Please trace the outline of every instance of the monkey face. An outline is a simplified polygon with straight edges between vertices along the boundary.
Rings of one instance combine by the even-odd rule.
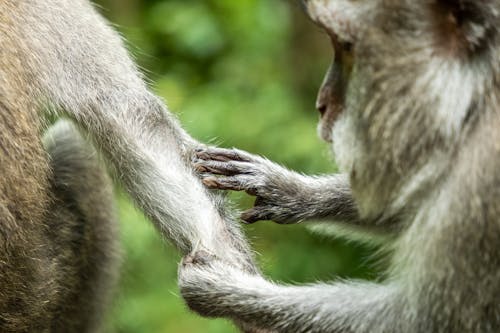
[[[440,157],[460,150],[463,141],[485,117],[498,112],[500,77],[500,4],[497,0],[430,0],[420,1],[400,0],[308,0],[303,2],[309,17],[329,35],[335,52],[333,64],[327,74],[319,94],[317,107],[321,114],[319,131],[322,138],[331,141],[337,164],[342,171],[351,175],[351,185],[363,214],[376,214],[378,207],[382,207],[399,195],[399,191],[421,170],[433,169],[432,177],[446,170]]]
[[[401,141],[392,134],[407,136],[409,131],[400,131],[407,120],[413,119],[426,125],[424,131],[434,143],[439,136],[449,137],[455,135],[460,131],[476,95],[482,92],[475,89],[482,86],[483,79],[491,80],[493,72],[498,68],[497,51],[500,33],[495,22],[500,16],[498,4],[493,1],[487,1],[483,4],[469,0],[431,0],[422,2],[373,0],[303,0],[308,16],[329,35],[335,52],[333,63],[327,73],[319,93],[316,106],[321,115],[318,131],[321,137],[328,142],[332,142],[332,130],[341,113],[354,113],[365,133],[363,139],[371,144],[376,141],[385,147],[392,146],[383,140]],[[473,67],[482,69],[490,78],[480,77]],[[423,137],[418,133],[417,142]],[[390,128],[393,124],[399,127]],[[422,144],[428,147],[429,143]]]
[[[320,112],[320,121],[318,125],[318,133],[321,138],[328,142],[332,142],[332,134],[333,126],[339,115],[344,109],[346,91],[351,74],[353,65],[353,49],[351,43],[341,42],[332,36],[332,44],[334,48],[334,58],[331,65],[326,74],[323,82],[318,94],[316,105],[317,110]]]
[[[351,16],[356,16],[360,14],[355,11],[359,9],[344,1],[331,1],[309,0],[304,2],[305,7],[308,14],[315,23],[324,28],[330,37],[334,52],[334,58],[330,67],[327,72],[317,98],[316,107],[320,114],[320,121],[318,125],[318,133],[321,138],[328,142],[332,142],[332,132],[335,122],[345,108],[346,97],[346,93],[353,66],[354,56],[354,50],[353,43],[356,39],[355,33],[357,29]]]

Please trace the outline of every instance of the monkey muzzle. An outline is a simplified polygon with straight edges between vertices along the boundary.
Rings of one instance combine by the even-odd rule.
[[[316,105],[317,110],[320,112],[320,121],[318,127],[319,136],[324,140],[328,142],[332,142],[332,133],[334,124],[344,109],[347,89],[354,62],[354,56],[352,44],[340,42],[335,36],[331,37],[334,53],[334,58],[331,65],[326,74],[323,82],[318,94]]]

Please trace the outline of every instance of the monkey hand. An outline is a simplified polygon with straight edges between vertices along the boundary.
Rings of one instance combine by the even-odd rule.
[[[243,271],[205,251],[199,250],[189,255],[185,256],[179,266],[179,285],[181,294],[189,308],[193,311],[205,317],[219,317],[225,315],[224,310],[219,308],[217,305],[219,301],[230,295],[226,295],[233,287],[238,285],[243,277],[263,279],[258,275],[254,275]]]
[[[252,319],[248,320],[241,318],[241,314],[233,312],[243,307],[234,307],[235,302],[243,304],[248,301],[249,296],[258,292],[263,292],[270,287],[270,283],[257,273],[249,273],[230,264],[203,250],[199,250],[185,257],[179,267],[179,285],[181,294],[189,308],[200,315],[206,317],[224,317],[234,320],[235,324],[245,333],[276,333],[275,331],[257,327]]]
[[[254,207],[244,212],[240,217],[247,223],[253,223],[260,220],[271,220],[278,223],[293,223],[297,211],[304,203],[303,190],[307,185],[302,176],[264,158],[241,150],[216,148],[197,149],[193,163],[205,186],[211,189],[245,191],[251,195],[256,196]]]
[[[212,303],[213,295],[209,294],[216,290],[220,282],[231,276],[224,273],[230,265],[225,265],[213,255],[205,251],[198,251],[184,257],[179,267],[179,285],[181,294],[189,308],[200,315],[206,317],[216,317],[221,315],[216,310]]]

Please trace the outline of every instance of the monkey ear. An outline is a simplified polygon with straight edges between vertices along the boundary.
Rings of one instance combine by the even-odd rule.
[[[329,1],[319,0],[304,0],[303,3],[310,18],[318,25],[327,31],[330,35],[343,42],[349,42],[351,43],[356,41],[363,22],[366,22],[366,17],[371,7],[370,1],[353,2],[348,0]]]
[[[499,19],[500,6],[497,1],[489,0],[480,1],[472,0],[437,0],[435,8],[437,32],[442,36],[443,45],[450,50],[471,52],[482,49],[486,46],[497,30],[496,23]]]

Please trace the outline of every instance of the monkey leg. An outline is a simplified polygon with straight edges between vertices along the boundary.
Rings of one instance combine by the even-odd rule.
[[[51,332],[95,332],[99,330],[105,308],[109,302],[116,279],[119,265],[117,246],[117,220],[115,216],[111,182],[104,169],[99,165],[95,150],[86,143],[71,123],[67,121],[59,121],[49,130],[44,139],[45,146],[50,156],[52,171],[52,187],[54,198],[47,220],[49,242],[52,246],[53,255],[57,264],[55,272],[59,297],[54,308],[54,318],[52,323]]]

